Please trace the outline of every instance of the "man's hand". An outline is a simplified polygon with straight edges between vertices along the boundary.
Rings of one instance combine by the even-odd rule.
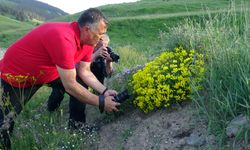
[[[115,112],[119,111],[117,107],[118,106],[120,106],[120,103],[118,103],[112,100],[114,99],[113,96],[108,96],[106,97],[105,98],[105,103],[104,107],[105,105],[104,110],[107,112]]]
[[[106,47],[103,46],[99,48],[94,54],[98,55],[96,56],[98,57],[107,58],[109,56],[110,57]]]
[[[107,90],[104,94],[105,97],[110,96],[114,96],[118,94],[115,90]]]
[[[106,58],[105,58],[108,63],[112,63],[113,60],[112,59],[110,56],[110,54],[108,54]]]

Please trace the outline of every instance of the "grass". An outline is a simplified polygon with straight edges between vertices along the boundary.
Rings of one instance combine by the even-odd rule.
[[[117,49],[116,45],[121,46],[125,46],[130,45],[138,49],[142,49],[147,51],[151,49],[156,47],[160,44],[158,38],[161,32],[168,30],[164,26],[172,27],[176,25],[176,23],[185,18],[188,13],[186,12],[190,12],[189,16],[198,16],[205,10],[216,11],[214,10],[224,9],[229,7],[230,1],[228,0],[221,0],[217,1],[209,0],[204,1],[194,0],[160,0],[152,1],[146,0],[142,0],[134,3],[127,3],[115,5],[108,5],[100,7],[100,8],[109,19],[111,24],[108,32],[109,32],[113,44]],[[6,34],[2,34],[3,39],[0,39],[0,43],[1,47],[7,47],[13,42],[26,32],[32,28],[28,27],[19,29],[20,30]],[[76,21],[80,13],[76,14],[58,18],[50,21]],[[240,7],[241,1],[237,1],[235,8]],[[249,5],[248,1],[245,5]],[[121,19],[125,17],[129,18]],[[0,34],[1,37],[1,31]]]
[[[138,52],[138,50],[132,47],[128,46],[124,47],[120,47],[117,49],[115,50],[118,52],[121,57],[118,63],[114,63],[115,72],[119,72],[118,73],[126,69],[134,67],[134,66],[143,64],[147,62],[149,58],[148,57],[147,53]]]
[[[166,45],[164,46],[171,48],[177,45],[182,45],[186,47],[194,48],[202,53],[206,56],[207,72],[205,82],[203,86],[203,90],[197,93],[196,102],[198,107],[207,120],[209,126],[210,132],[220,138],[219,142],[222,148],[227,139],[225,131],[228,121],[229,121],[240,114],[244,114],[249,116],[249,94],[250,90],[249,83],[250,71],[249,67],[250,63],[250,55],[249,51],[250,45],[249,43],[250,39],[250,18],[248,10],[243,7],[244,11],[240,13],[233,11],[229,11],[226,13],[219,14],[214,16],[204,17],[204,20],[200,22],[194,22],[190,20],[183,24],[171,29],[166,35]],[[248,136],[238,136],[236,140],[250,140],[249,134],[244,134]]]
[[[72,132],[67,129],[68,125],[67,126],[68,114],[67,110],[61,108],[57,111],[50,113],[46,110],[46,100],[51,90],[51,89],[47,87],[43,87],[36,93],[21,113],[16,119],[16,124],[14,130],[14,134],[12,137],[12,149],[30,149],[32,146],[32,149],[57,149],[55,148],[64,149],[83,149],[94,143],[98,136],[94,132],[90,135],[86,135],[83,130],[72,131]],[[69,100],[64,100],[61,107],[67,108],[68,102]],[[19,140],[21,136],[23,140]],[[68,99],[68,97],[64,98]]]
[[[4,47],[5,48],[7,47],[13,42],[17,39],[21,37],[23,35],[34,26],[28,23],[22,22],[3,16],[0,15],[0,47]]]
[[[157,0],[153,1],[147,0],[140,0],[140,1],[132,3],[126,3],[115,5],[106,5],[99,7],[110,20],[114,19],[112,18],[139,16],[145,15],[160,14],[168,14],[184,12],[185,13],[191,11],[197,12],[198,11],[202,11],[205,9],[217,10],[220,9],[228,8],[231,1],[229,0],[216,0],[218,1],[210,0],[201,1],[197,0]],[[76,13],[76,14],[64,17],[59,17],[61,18],[54,19],[55,22],[57,20],[62,21],[69,21],[76,20],[80,14],[81,13]],[[241,4],[241,0],[237,0],[237,6]],[[246,2],[249,6],[249,2],[246,1]]]
[[[111,44],[114,48],[121,47],[129,45],[141,51],[148,51],[159,48],[160,43],[160,39],[161,33],[168,30],[167,26],[170,28],[175,26],[185,18],[188,16],[194,18],[208,13],[211,11],[215,13],[219,13],[216,11],[223,11],[220,9],[226,9],[230,7],[230,0],[217,0],[219,1],[209,0],[204,1],[196,0],[160,0],[152,1],[146,0],[142,0],[134,3],[127,3],[116,5],[107,5],[99,7],[104,13],[110,21],[110,26],[108,30],[111,40]],[[75,21],[79,17],[80,13],[76,14],[51,20],[54,21]],[[241,6],[241,1],[236,1],[236,5],[232,6],[239,10]],[[249,5],[249,1],[246,1],[245,5]]]
[[[143,52],[147,52],[151,49],[152,51],[152,47],[156,48],[160,46],[159,45],[161,41],[160,37],[160,33],[168,30],[169,29],[165,27],[172,27],[176,25],[179,20],[180,22],[183,18],[179,17],[181,18],[174,18],[166,19],[164,18],[155,20],[151,19],[152,20],[147,20],[129,19],[121,21],[112,21],[110,24],[109,32],[111,40],[111,44],[115,47],[127,46],[128,45],[137,49],[137,51]],[[117,33],[122,33],[120,34]]]
[[[149,14],[164,14],[181,12],[196,11],[204,10],[206,8],[210,8],[214,10],[228,7],[228,5],[230,1],[226,0],[220,0],[216,1],[212,0],[201,1],[197,0],[157,0],[153,1],[147,0],[142,0],[135,3],[121,4],[116,7],[112,5],[108,5],[106,6],[100,7],[105,14],[110,17],[132,16],[137,16]]]

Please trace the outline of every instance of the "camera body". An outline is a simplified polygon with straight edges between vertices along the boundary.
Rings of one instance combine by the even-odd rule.
[[[115,96],[114,97],[114,101],[120,103],[122,103],[130,97],[129,93],[128,95],[128,90],[124,90],[124,91],[119,93]]]
[[[112,49],[110,47],[106,47],[108,51],[108,54],[109,52],[111,59],[112,57],[112,61],[117,63],[120,58],[120,56],[118,54],[114,53]]]

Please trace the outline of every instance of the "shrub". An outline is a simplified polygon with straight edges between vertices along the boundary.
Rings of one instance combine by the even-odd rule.
[[[179,102],[190,99],[193,90],[192,86],[197,90],[200,88],[199,83],[203,80],[204,66],[203,55],[197,53],[193,50],[188,51],[180,47],[171,52],[165,52],[163,53],[152,61],[146,64],[144,68],[139,70],[138,72],[133,75],[132,83],[133,91],[136,97],[134,101],[134,104],[141,109],[146,113],[154,110],[158,108],[167,107],[176,102]]]

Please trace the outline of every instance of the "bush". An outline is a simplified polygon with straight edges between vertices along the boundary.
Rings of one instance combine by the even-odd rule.
[[[199,83],[203,80],[204,66],[203,55],[197,53],[193,50],[187,51],[181,47],[176,49],[172,52],[165,52],[163,53],[152,61],[145,65],[146,66],[133,75],[132,84],[134,93],[136,97],[134,101],[134,104],[141,109],[146,113],[158,109],[156,108],[168,107],[175,102],[179,102],[184,101],[190,99],[193,89],[197,90],[200,88]]]

